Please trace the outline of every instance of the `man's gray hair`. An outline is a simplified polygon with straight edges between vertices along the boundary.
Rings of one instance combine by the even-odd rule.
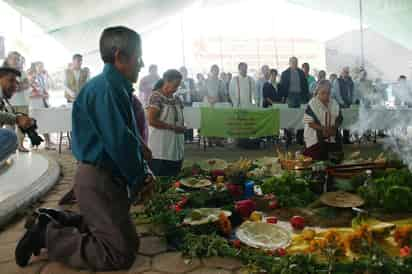
[[[293,56],[289,58],[289,62],[295,61],[298,62],[298,58],[294,56]]]
[[[319,84],[318,82],[315,90],[315,94],[318,94],[318,91],[322,89],[327,89],[330,93],[331,89],[331,82],[328,80],[321,80],[320,82],[319,80]]]
[[[120,26],[110,27],[105,29],[102,34],[100,40],[100,51],[101,57],[104,63],[109,63],[113,64],[115,60],[115,55],[116,51],[119,51],[121,55],[126,57],[130,57],[140,45],[141,41],[139,34],[133,30],[126,27]]]

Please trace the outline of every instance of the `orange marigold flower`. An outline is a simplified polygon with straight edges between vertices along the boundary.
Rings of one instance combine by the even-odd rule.
[[[337,231],[332,229],[332,230],[327,231],[325,234],[325,240],[329,243],[336,243],[340,242],[341,238]]]
[[[395,241],[398,245],[400,247],[408,246],[412,241],[412,225],[407,225],[396,228],[396,229],[394,233],[394,237]]]
[[[221,230],[223,233],[224,234],[228,236],[232,233],[232,227],[231,222],[224,212],[221,212],[219,216],[219,226]]]

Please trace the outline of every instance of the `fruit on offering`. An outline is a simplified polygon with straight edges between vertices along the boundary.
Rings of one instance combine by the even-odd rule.
[[[275,209],[279,208],[279,204],[277,200],[275,199],[274,199],[270,201],[268,205],[270,210],[271,208],[272,210]]]
[[[234,247],[237,248],[241,248],[241,241],[238,239],[236,239],[231,242]]]
[[[191,216],[190,216],[193,221],[197,221],[203,218],[204,217],[202,213],[201,212],[197,210],[193,210],[191,213]]]
[[[236,211],[244,218],[247,219],[252,213],[256,209],[256,205],[254,201],[250,200],[244,200],[236,202],[235,207]]]
[[[242,197],[243,193],[243,187],[240,185],[229,183],[225,185],[227,186],[226,187],[229,192],[234,198],[238,198]]]
[[[300,230],[304,229],[305,225],[305,219],[303,217],[299,216],[294,216],[290,219],[290,223],[294,229]]]
[[[257,211],[253,211],[250,216],[250,220],[254,222],[259,222],[261,221],[263,217],[262,213]]]
[[[316,232],[312,229],[307,229],[303,230],[302,234],[302,238],[306,241],[310,241],[314,239],[316,234]]]
[[[276,251],[276,254],[280,257],[286,256],[287,252],[286,253],[286,249],[282,248],[278,248]]]

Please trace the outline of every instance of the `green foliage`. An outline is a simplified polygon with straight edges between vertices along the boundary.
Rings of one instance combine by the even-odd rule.
[[[381,208],[391,212],[407,212],[411,210],[412,200],[412,173],[407,169],[402,169],[379,174],[379,178],[376,174],[373,180],[366,186],[362,186],[358,187],[357,192],[366,202],[365,206],[369,208]],[[355,178],[354,181],[359,181],[359,178]]]
[[[387,210],[394,211],[400,211],[405,212],[410,210],[410,205],[412,205],[412,195],[411,190],[409,187],[399,186],[392,186],[386,191],[384,199],[384,206]]]
[[[272,177],[264,181],[261,186],[263,193],[265,194],[274,193],[281,207],[305,207],[316,199],[316,195],[310,190],[310,184],[309,180],[302,177],[298,177],[293,173],[285,173],[280,177]]]
[[[322,207],[314,210],[318,216],[319,216],[324,219],[332,219],[337,217],[338,215],[337,209],[330,207]]]
[[[355,189],[351,181],[345,180],[338,180],[340,181],[336,181],[334,187],[339,191],[351,192],[355,190]]]
[[[214,233],[206,235],[198,235],[193,233],[189,233],[184,236],[183,244],[181,245],[181,250],[184,255],[193,258],[197,257],[200,258],[217,256],[230,257],[236,256],[237,250],[231,247],[226,239]]]
[[[204,190],[197,190],[199,191],[194,191],[190,193],[190,195],[188,203],[188,207],[194,208],[211,207],[223,207],[228,205],[232,205],[234,202],[232,195],[228,191]]]

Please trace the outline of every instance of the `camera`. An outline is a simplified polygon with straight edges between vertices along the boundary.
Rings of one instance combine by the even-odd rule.
[[[38,129],[36,120],[34,119],[32,119],[32,125],[28,128],[24,129],[20,127],[21,132],[28,136],[31,142],[32,146],[38,146],[44,141],[42,137],[38,135],[37,130]],[[23,114],[19,113],[19,114],[24,115],[26,114]]]

